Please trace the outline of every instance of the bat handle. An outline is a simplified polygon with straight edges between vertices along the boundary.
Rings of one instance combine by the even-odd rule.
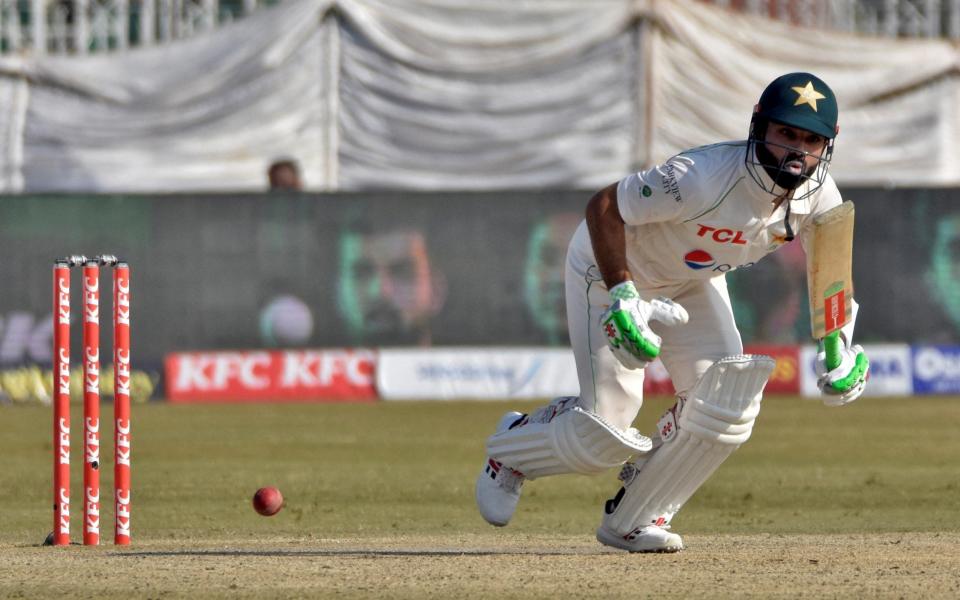
[[[842,361],[842,355],[841,351],[843,342],[840,338],[839,330],[829,334],[823,338],[825,355],[825,363],[828,370],[829,371],[839,367]]]

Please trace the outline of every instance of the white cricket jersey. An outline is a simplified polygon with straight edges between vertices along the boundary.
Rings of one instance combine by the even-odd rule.
[[[628,267],[641,291],[669,296],[688,281],[714,278],[732,270],[751,266],[786,242],[785,214],[786,202],[773,211],[774,197],[755,182],[745,164],[746,141],[715,144],[688,150],[651,169],[627,176],[617,186],[618,207],[626,226],[626,240]],[[822,186],[806,198],[791,201],[790,225],[805,247],[813,216],[841,203],[841,196],[832,178],[828,174]],[[570,245],[571,265],[584,273],[595,261],[586,225],[582,223]],[[764,170],[758,169],[768,187],[772,182]],[[810,182],[801,187],[796,195],[804,194]]]

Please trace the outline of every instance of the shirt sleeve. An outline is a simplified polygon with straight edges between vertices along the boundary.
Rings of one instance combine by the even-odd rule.
[[[620,213],[626,225],[639,225],[647,223],[667,222],[680,220],[690,211],[697,196],[694,161],[685,155],[677,155],[667,161],[648,170],[629,175],[620,181],[617,188],[617,199]]]

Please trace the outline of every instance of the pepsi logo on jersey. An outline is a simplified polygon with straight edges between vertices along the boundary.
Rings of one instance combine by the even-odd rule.
[[[693,250],[684,255],[684,260],[687,266],[695,270],[699,270],[712,267],[716,264],[716,261],[711,254],[702,250]]]
[[[728,264],[718,264],[715,258],[709,253],[703,250],[698,249],[687,252],[683,257],[686,265],[693,270],[697,270],[710,269],[717,272],[724,273],[738,268],[754,266],[755,262],[750,262],[735,266]]]

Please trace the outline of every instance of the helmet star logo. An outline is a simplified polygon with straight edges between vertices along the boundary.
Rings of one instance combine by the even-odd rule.
[[[812,107],[814,111],[818,111],[817,101],[826,98],[826,96],[815,90],[812,84],[812,82],[808,81],[805,87],[798,86],[790,88],[798,94],[798,98],[795,102],[794,106],[798,106],[802,104],[807,104]]]

